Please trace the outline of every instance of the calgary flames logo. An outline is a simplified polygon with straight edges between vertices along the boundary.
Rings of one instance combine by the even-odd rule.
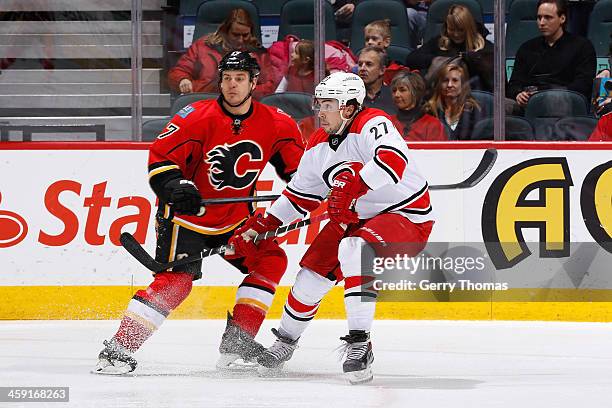
[[[27,236],[28,228],[26,221],[19,215],[13,212],[0,210],[0,248],[12,247],[22,241]],[[0,193],[0,203],[2,199],[2,197]]]
[[[263,166],[263,155],[261,147],[250,140],[245,140],[231,145],[225,144],[217,146],[208,152],[206,161],[210,166],[209,177],[211,184],[217,189],[230,188],[238,190],[242,189],[250,185],[255,181]],[[246,155],[247,159],[243,159]]]

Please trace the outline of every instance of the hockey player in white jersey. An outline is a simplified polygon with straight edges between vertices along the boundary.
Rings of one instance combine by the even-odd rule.
[[[278,340],[257,359],[259,364],[267,368],[278,368],[291,358],[300,337],[316,313],[321,300],[337,282],[344,281],[344,298],[349,334],[340,338],[345,342],[346,352],[343,369],[351,383],[371,381],[373,356],[370,331],[374,317],[377,293],[371,286],[371,275],[362,275],[361,267],[362,257],[381,256],[380,251],[387,243],[410,243],[411,256],[415,256],[425,246],[433,225],[433,220],[427,182],[419,173],[403,138],[393,125],[389,116],[381,110],[361,107],[366,93],[364,83],[356,74],[338,72],[327,77],[316,86],[313,106],[322,126],[312,136],[296,173],[278,200],[272,204],[264,218],[250,220],[248,230],[239,230],[229,241],[238,253],[257,257],[257,247],[251,239],[254,235],[275,228],[268,218],[287,224],[315,209],[328,197],[328,212],[330,221],[317,236],[300,262],[301,267],[285,304],[279,328],[272,330]]]

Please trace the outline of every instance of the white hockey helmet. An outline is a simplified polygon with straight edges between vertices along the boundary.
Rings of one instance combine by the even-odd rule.
[[[355,99],[360,107],[362,106],[366,93],[365,85],[362,79],[357,74],[342,72],[335,72],[326,77],[316,86],[314,94],[315,98],[320,99],[334,99],[338,100],[340,109],[344,107],[350,100]]]

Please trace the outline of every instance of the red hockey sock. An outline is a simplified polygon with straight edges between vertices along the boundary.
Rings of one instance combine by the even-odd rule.
[[[236,324],[245,331],[252,336],[255,337],[265,317],[265,313],[261,309],[245,304],[235,304],[233,311],[233,319],[235,324]]]
[[[114,337],[117,343],[133,353],[140,348],[145,341],[153,334],[153,330],[133,319],[127,316],[124,316],[121,322],[118,330]]]

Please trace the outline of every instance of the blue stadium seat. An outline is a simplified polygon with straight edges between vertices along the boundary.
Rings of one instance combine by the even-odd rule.
[[[586,99],[582,94],[573,91],[561,89],[550,89],[537,92],[531,96],[525,110],[525,116],[534,126],[536,140],[557,140],[554,127],[556,122],[561,118],[573,116],[588,116],[588,107]]]
[[[595,128],[597,124],[597,119],[589,116],[580,116],[578,117],[567,117],[559,119],[554,126],[554,136],[555,140],[572,141],[586,141]]]
[[[526,118],[511,116],[505,116],[505,140],[509,141],[526,140],[534,140],[534,131],[530,122]],[[487,118],[481,120],[475,124],[472,136],[472,140],[494,140],[494,118]]]
[[[314,40],[314,2],[311,0],[289,0],[282,6],[281,13],[278,37],[279,40],[283,39],[286,35],[291,34],[303,39]],[[325,1],[325,40],[336,40],[336,29],[332,5]]]
[[[312,106],[312,95],[310,94],[298,92],[286,92],[282,93],[278,93],[264,96],[260,100],[260,102],[266,105],[278,107],[291,116],[294,120],[298,121],[306,117],[313,115]]]
[[[142,126],[142,141],[154,141],[157,137],[166,126],[171,118],[167,118],[159,119],[155,119],[149,120],[144,122]]]

